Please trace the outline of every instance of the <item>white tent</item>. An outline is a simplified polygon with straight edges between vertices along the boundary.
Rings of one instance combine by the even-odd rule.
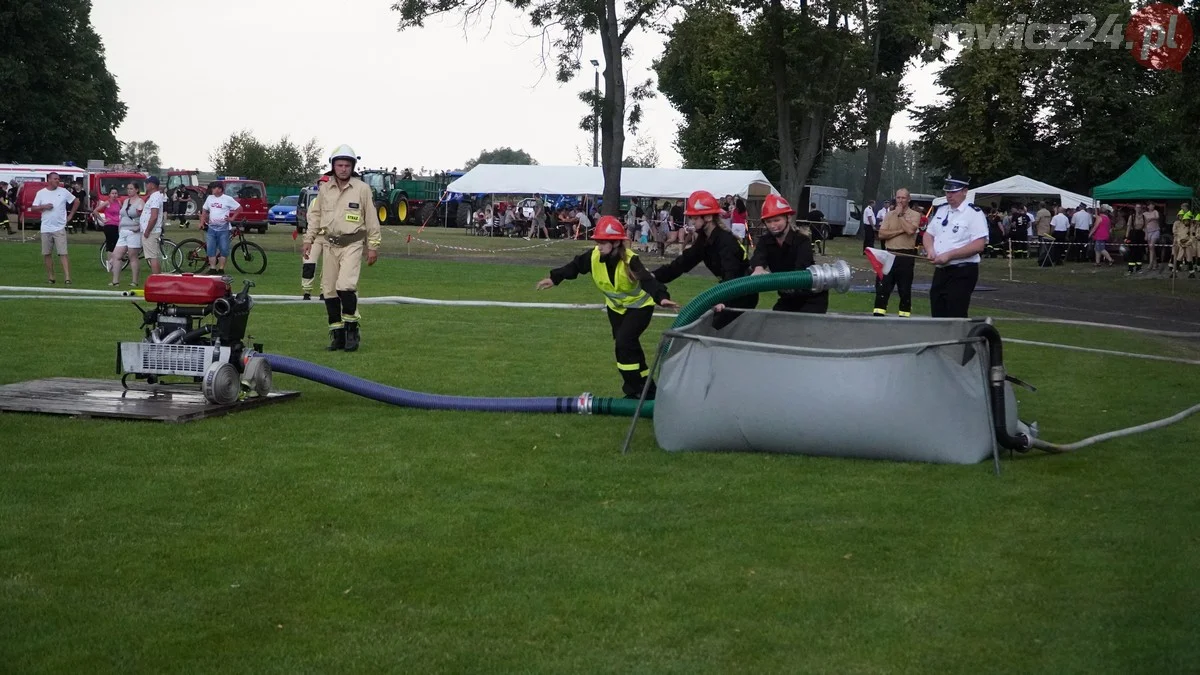
[[[478,165],[446,187],[449,192],[471,194],[509,194],[602,195],[604,183],[601,169],[597,167],[522,165]],[[623,168],[620,193],[625,197],[642,197],[685,198],[696,190],[707,190],[717,196],[734,195],[746,198],[762,198],[777,191],[761,171],[743,170],[708,170],[641,168]]]
[[[1091,198],[1061,189],[1040,181],[1020,175],[1015,175],[996,182],[970,189],[966,200],[984,207],[994,201],[998,203],[1002,197],[1022,196],[1032,200],[1040,198],[1058,202],[1065,207],[1074,207],[1079,205],[1092,206],[1094,202]],[[934,206],[946,203],[945,197],[939,197],[934,202]]]

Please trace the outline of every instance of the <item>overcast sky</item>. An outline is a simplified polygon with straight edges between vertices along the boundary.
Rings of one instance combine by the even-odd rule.
[[[301,144],[314,136],[327,151],[341,143],[350,143],[366,165],[440,169],[457,168],[484,149],[506,146],[526,149],[540,164],[590,163],[587,134],[577,127],[585,108],[576,95],[594,83],[590,59],[603,59],[597,40],[587,41],[582,57],[584,69],[570,84],[560,84],[540,65],[540,42],[522,37],[528,29],[506,5],[491,22],[465,27],[450,19],[429,21],[425,28],[397,32],[398,14],[389,10],[392,0],[245,0],[216,4],[154,0],[95,0],[92,18],[129,114],[116,133],[121,141],[154,140],[166,166],[209,169],[209,153],[234,130],[247,129],[263,140],[274,140],[285,134]],[[680,159],[672,144],[680,117],[661,95],[648,102],[639,134],[654,141],[662,166],[679,167]],[[635,33],[630,39],[635,55],[626,65],[628,83],[644,82],[664,43],[660,34]],[[906,82],[920,105],[935,99],[930,69],[912,72]],[[892,140],[908,140],[914,137],[905,114],[893,121]]]

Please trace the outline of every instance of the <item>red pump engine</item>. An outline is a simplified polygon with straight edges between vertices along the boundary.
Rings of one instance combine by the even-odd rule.
[[[263,358],[250,358],[251,347],[244,343],[249,313],[253,303],[248,291],[254,283],[247,280],[242,291],[234,295],[229,277],[186,274],[151,274],[144,284],[144,299],[156,304],[153,310],[142,309],[145,338],[141,343],[124,342],[118,344],[118,371],[123,373],[123,383],[130,376],[148,380],[152,384],[161,384],[164,376],[186,376],[201,384],[208,401],[223,404],[235,402],[248,388],[263,396],[270,392],[270,370]],[[262,345],[253,345],[255,351],[262,351]]]
[[[154,274],[149,276],[144,285],[144,299],[149,302],[182,305],[208,305],[223,297],[231,295],[231,286],[228,277],[206,275],[198,276],[188,273],[179,275],[171,274]]]

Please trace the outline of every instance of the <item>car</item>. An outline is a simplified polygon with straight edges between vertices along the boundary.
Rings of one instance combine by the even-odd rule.
[[[230,176],[218,176],[214,182],[221,185],[225,194],[234,197],[241,207],[236,218],[245,231],[256,230],[260,233],[266,233],[269,221],[265,185],[260,181]],[[211,194],[211,188],[207,188],[205,194]]]
[[[297,224],[297,209],[299,201],[299,195],[290,195],[282,198],[279,203],[271,207],[268,212],[268,222],[272,223],[287,224]]]

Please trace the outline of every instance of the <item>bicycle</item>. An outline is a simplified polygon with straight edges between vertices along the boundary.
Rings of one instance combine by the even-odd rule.
[[[163,255],[161,267],[164,273],[176,273],[180,270],[179,250],[178,245],[163,236],[160,240],[160,248]],[[111,253],[107,248],[107,243],[101,243],[99,248],[100,262],[101,267],[107,272],[112,272],[109,262]],[[122,270],[128,269],[130,262],[128,254],[122,258]],[[143,253],[139,253],[139,258],[146,265],[145,269],[150,269]]]
[[[265,250],[256,243],[246,240],[243,229],[236,223],[231,223],[231,236],[238,241],[231,247],[229,259],[237,270],[244,274],[262,274],[267,266],[267,258]],[[179,243],[179,270],[194,273],[202,272],[207,266],[207,243],[198,239],[186,239]],[[244,224],[245,220],[239,221]]]

